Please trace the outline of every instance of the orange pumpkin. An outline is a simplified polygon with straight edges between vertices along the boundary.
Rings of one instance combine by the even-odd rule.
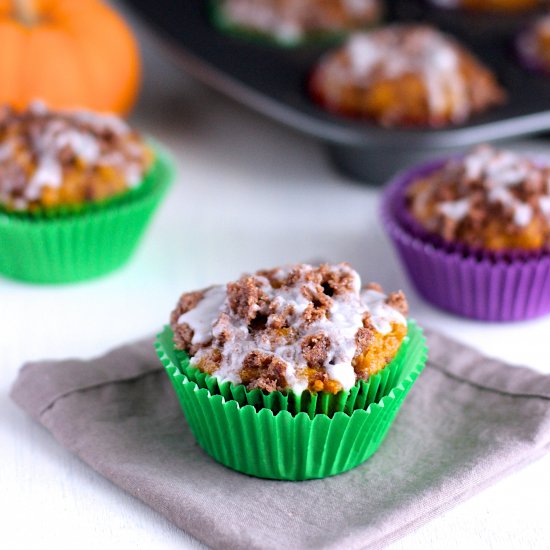
[[[32,100],[41,99],[54,109],[80,107],[98,111],[127,112],[134,103],[139,86],[140,74],[139,52],[133,35],[122,19],[110,8],[99,0],[0,0],[0,104],[7,103],[18,109],[25,108]]]

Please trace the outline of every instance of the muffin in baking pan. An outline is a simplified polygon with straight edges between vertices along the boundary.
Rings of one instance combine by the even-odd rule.
[[[294,46],[302,43],[308,39],[341,34],[355,29],[367,27],[380,20],[382,13],[382,2],[378,0],[213,0],[212,7],[214,22],[223,29],[250,36],[262,37],[283,45]]]
[[[309,89],[314,100],[331,112],[370,120],[383,126],[392,127],[403,126],[442,127],[465,122],[475,115],[505,102],[505,93],[492,73],[466,49],[452,38],[429,26],[408,24],[404,25],[394,25],[367,33],[353,34],[343,46],[323,56],[311,75]]]

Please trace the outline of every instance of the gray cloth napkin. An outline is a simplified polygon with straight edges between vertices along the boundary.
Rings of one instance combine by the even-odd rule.
[[[543,376],[525,368],[512,368],[438,334],[428,332],[431,360],[412,390],[385,442],[375,456],[353,471],[329,479],[301,482],[285,482],[255,479],[222,467],[201,451],[190,433],[170,384],[155,355],[150,339],[125,346],[93,361],[40,362],[24,365],[13,387],[12,398],[62,444],[105,477],[154,508],[190,534],[216,549],[278,549],[283,548],[346,549],[379,548],[397,539],[514,470],[545,453],[550,445],[550,376]]]

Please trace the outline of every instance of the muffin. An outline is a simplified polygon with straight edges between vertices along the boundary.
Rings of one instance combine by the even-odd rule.
[[[517,42],[517,49],[520,60],[527,68],[541,72],[550,73],[550,14],[537,19],[534,23],[528,26],[519,36]]]
[[[120,266],[129,258],[172,177],[172,167],[165,153],[157,146],[147,142],[121,119],[113,115],[79,111],[52,112],[40,103],[34,103],[27,110],[19,112],[5,106],[0,111],[0,239],[3,245],[3,253],[0,258],[0,273],[17,279],[35,282],[69,282],[98,276]]]
[[[386,127],[401,126],[419,126],[438,127],[465,122],[473,116],[505,101],[505,95],[492,73],[479,62],[473,55],[451,38],[428,26],[416,25],[393,25],[383,29],[354,35],[341,47],[325,55],[316,66],[310,79],[309,87],[312,98],[327,110],[342,115],[367,119]]]
[[[414,321],[406,319],[407,300],[401,291],[385,295],[380,285],[372,284],[362,288],[358,274],[347,264],[313,266],[301,264],[244,275],[234,282],[183,294],[170,317],[170,324],[157,339],[157,351],[173,383],[186,417],[201,446],[220,463],[248,474],[279,479],[302,479],[334,475],[363,462],[378,448],[405,396],[425,364],[426,352],[423,336]],[[336,455],[338,460],[322,458]]]
[[[216,21],[224,28],[266,37],[285,45],[294,45],[309,37],[317,35],[340,33],[371,25],[381,17],[381,0],[215,0],[214,5]]]
[[[417,289],[427,300],[444,309],[463,316],[490,321],[512,321],[538,317],[550,311],[550,168],[524,156],[484,145],[477,148],[462,157],[451,158],[418,167],[399,175],[385,190],[382,213],[384,222]]]
[[[432,4],[445,8],[460,9],[483,12],[515,12],[527,10],[531,10],[543,4],[544,0],[431,0]]]

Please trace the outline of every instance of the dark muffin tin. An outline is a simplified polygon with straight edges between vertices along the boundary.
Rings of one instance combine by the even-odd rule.
[[[307,92],[307,81],[311,70],[321,55],[332,46],[326,43],[307,44],[293,48],[286,48],[258,40],[252,41],[222,33],[210,24],[207,0],[188,0],[177,2],[170,0],[125,0],[129,5],[151,25],[186,70],[200,80],[244,104],[278,121],[315,137],[325,143],[330,156],[341,170],[360,179],[373,183],[383,182],[397,170],[411,164],[487,141],[499,141],[550,130],[550,77],[528,71],[517,60],[513,46],[516,35],[536,14],[495,15],[466,13],[435,8],[421,0],[388,0],[388,21],[418,21],[431,23],[454,35],[492,69],[509,96],[507,103],[473,118],[465,124],[438,129],[392,129],[382,128],[368,121],[356,120],[328,113],[311,100]]]

